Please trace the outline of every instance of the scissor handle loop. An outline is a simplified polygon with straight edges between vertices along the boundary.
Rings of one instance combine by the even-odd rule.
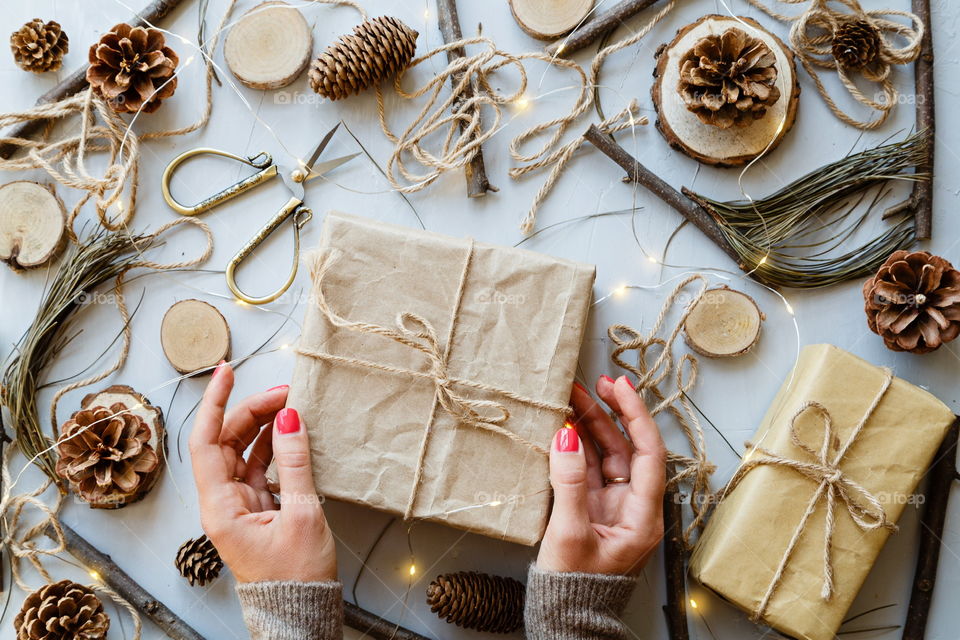
[[[197,215],[241,194],[278,175],[278,168],[273,162],[272,157],[267,152],[261,152],[253,156],[243,157],[217,149],[202,147],[186,151],[175,158],[167,165],[162,175],[161,185],[163,197],[169,206],[179,214],[187,216]],[[186,206],[175,200],[170,191],[170,183],[174,173],[179,165],[188,159],[200,155],[217,155],[246,164],[260,170],[256,173],[238,182],[192,206]]]

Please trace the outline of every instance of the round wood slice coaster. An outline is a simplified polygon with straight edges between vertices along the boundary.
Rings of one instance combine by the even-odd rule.
[[[523,31],[535,38],[543,40],[552,40],[567,34],[584,21],[594,7],[594,0],[509,0],[510,7],[514,18]]]
[[[50,187],[28,181],[16,181],[0,186],[0,258],[15,270],[41,266],[57,256],[65,244],[65,210],[63,204]]]
[[[750,350],[760,338],[761,324],[765,317],[751,297],[741,292],[725,287],[720,287],[707,290],[688,316],[684,325],[684,338],[689,347],[701,355],[708,357],[726,357],[742,355]]]
[[[714,15],[708,15],[695,22],[680,29],[673,41],[658,49],[652,95],[653,103],[658,115],[656,127],[672,147],[705,164],[727,167],[742,165],[777,146],[795,122],[800,90],[793,53],[782,41],[751,18]],[[768,108],[764,116],[745,127],[720,128],[704,123],[688,109],[678,91],[681,60],[700,39],[708,35],[721,34],[731,28],[738,28],[763,41],[775,55],[777,72],[776,86],[780,91],[780,99]]]
[[[161,323],[161,345],[165,355],[172,366],[181,374],[189,374],[212,367],[230,357],[231,336],[228,324],[220,312],[210,304],[196,299],[188,299],[175,304],[168,309]]]
[[[276,89],[292,83],[306,67],[312,56],[313,39],[310,27],[300,11],[280,0],[270,0],[255,7],[242,16],[227,34],[224,44],[224,56],[229,69],[240,82],[249,87],[263,90]]]

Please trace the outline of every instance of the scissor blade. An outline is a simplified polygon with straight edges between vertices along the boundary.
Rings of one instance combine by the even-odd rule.
[[[306,164],[307,167],[312,170],[315,163],[339,127],[341,123],[337,123],[331,130],[327,132],[323,138],[314,150]]]
[[[360,153],[354,153],[340,157],[325,161],[314,166],[306,181],[310,181],[323,176],[331,171],[360,155]]]

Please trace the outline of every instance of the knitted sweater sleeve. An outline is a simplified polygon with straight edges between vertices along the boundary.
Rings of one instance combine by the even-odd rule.
[[[628,637],[620,618],[636,583],[634,577],[580,573],[561,573],[542,571],[534,564],[529,568],[525,612],[525,631],[527,640],[622,640]]]
[[[342,586],[340,582],[268,582],[239,583],[236,588],[242,608],[244,620],[252,640],[343,640],[343,615]]]

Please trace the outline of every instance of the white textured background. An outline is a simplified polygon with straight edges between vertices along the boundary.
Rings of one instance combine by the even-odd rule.
[[[200,533],[195,494],[185,448],[189,426],[180,430],[205,381],[187,380],[173,399],[172,370],[161,353],[158,340],[161,315],[174,301],[195,296],[217,305],[232,324],[235,357],[251,352],[293,314],[273,346],[296,339],[302,311],[289,302],[259,310],[233,305],[219,274],[160,274],[137,280],[126,288],[131,301],[144,300],[133,322],[134,341],[129,362],[111,381],[135,386],[165,410],[170,437],[170,471],[145,501],[116,512],[93,512],[81,504],[67,504],[62,517],[209,639],[246,638],[229,573],[206,589],[189,587],[172,566],[179,543]],[[524,244],[531,249],[597,264],[597,299],[624,284],[655,285],[694,268],[734,266],[695,229],[685,228],[676,237],[665,262],[684,268],[662,268],[644,256],[662,257],[665,242],[681,218],[646,191],[622,184],[619,169],[589,146],[573,162],[540,213],[540,226],[594,213],[638,206],[635,242],[627,215],[562,226]],[[378,127],[373,93],[335,104],[314,100],[304,75],[281,95],[225,86],[216,89],[213,121],[195,135],[144,144],[140,202],[133,227],[148,230],[174,218],[157,189],[162,166],[180,151],[202,144],[241,153],[305,154],[328,128],[343,118],[382,165],[391,148]],[[409,558],[405,528],[394,524],[376,551],[357,591],[361,605],[433,638],[480,638],[437,620],[423,604],[425,585],[439,572],[474,569],[523,578],[535,551],[435,525],[418,524],[410,535],[418,573],[407,595]],[[545,176],[540,172],[516,184],[507,177],[509,140],[526,127],[569,110],[575,98],[573,75],[531,63],[528,109],[506,108],[504,129],[484,149],[488,172],[500,192],[481,200],[467,200],[462,175],[452,173],[410,199],[428,229],[506,244],[519,242],[518,223]],[[733,284],[754,294],[768,316],[761,342],[749,355],[735,360],[701,362],[701,380],[692,395],[699,408],[738,450],[751,434],[796,357],[798,338],[792,319],[776,295],[739,277]],[[927,388],[957,409],[957,342],[925,357],[891,353],[865,328],[859,282],[819,291],[785,293],[796,313],[800,344],[832,342]],[[744,177],[745,190],[757,197],[856,148],[872,145],[912,127],[914,110],[906,104],[877,132],[864,135],[838,122],[827,110],[802,70],[803,95],[796,125],[779,148]],[[957,125],[958,5],[942,0],[933,1],[938,109],[935,238],[926,247],[957,263],[960,129]],[[336,173],[335,184],[315,183],[307,187],[307,202],[319,213],[306,229],[305,246],[314,244],[326,209],[334,208],[416,227],[416,217],[363,157]],[[687,0],[640,44],[613,56],[604,67],[602,101],[609,115],[637,97],[645,114],[653,116],[649,95],[653,51],[680,27],[708,12],[726,13],[723,2]],[[35,16],[59,21],[72,39],[62,76],[85,62],[89,44],[139,6],[135,0],[38,1],[4,4],[1,27],[8,33]],[[906,608],[917,540],[917,512],[908,508],[901,533],[888,543],[851,613],[890,603],[897,605],[856,623],[871,626],[902,623]],[[669,149],[651,125],[620,136],[625,146],[674,186],[687,185],[713,197],[737,198],[737,171],[705,168]],[[605,327],[616,321],[647,329],[672,284],[655,290],[632,290],[595,306],[582,352],[582,379],[592,383],[600,373],[616,374],[609,362]],[[208,266],[219,270],[286,197],[277,183],[205,215],[216,233],[216,251]],[[348,595],[363,556],[389,516],[358,507],[330,503],[327,513],[338,538],[341,573]],[[5,356],[32,318],[48,271],[17,275],[1,269],[0,343]],[[958,638],[955,599],[960,572],[957,502],[948,521],[928,639]],[[121,324],[111,305],[92,305],[78,319],[83,333],[45,378],[56,379],[83,369],[107,347]],[[478,26],[503,49],[518,53],[540,47],[514,24],[505,0],[459,0],[463,33],[473,34]],[[627,609],[626,622],[636,638],[665,638],[662,557],[652,558]],[[691,585],[699,609],[689,617],[693,637],[727,640],[765,637],[741,614]],[[202,100],[202,67],[198,56],[180,77],[178,92],[160,111],[137,122],[139,132],[180,126],[197,118]],[[23,109],[58,80],[52,75],[36,77],[18,70],[7,53],[0,55],[0,109]],[[266,290],[285,276],[290,257],[289,227],[283,228],[240,276],[247,289]],[[366,0],[370,15],[395,14],[420,31],[419,53],[440,44],[432,1]],[[275,352],[253,360],[238,371],[237,397],[290,381],[291,352]],[[314,27],[315,53],[357,22],[352,9],[297,2]],[[177,185],[182,198],[234,181],[244,169],[213,160]],[[710,458],[719,465],[716,483],[726,481],[737,459],[707,424]],[[164,26],[194,42],[198,1],[186,2]],[[178,233],[160,254],[169,260],[200,250],[195,234]],[[404,127],[416,111],[389,95],[387,109],[394,128]],[[14,590],[0,627],[0,638],[13,638],[12,621],[23,595]],[[730,9],[755,17],[784,38],[787,29],[736,1]],[[85,390],[66,395],[58,413],[62,421],[76,409]],[[342,131],[327,153],[338,154],[359,150]],[[48,561],[54,576],[85,577],[67,563]],[[131,623],[115,614],[111,637],[128,637]],[[895,82],[909,93],[914,85],[910,69],[898,69]],[[28,469],[16,489],[33,489],[40,475]],[[444,66],[437,58],[413,74],[420,79]],[[683,451],[678,431],[664,423],[668,443]],[[226,2],[211,0],[209,18],[215,24]],[[194,53],[175,38],[171,43],[184,61]],[[511,91],[516,77],[507,73],[494,86]],[[643,16],[616,32],[619,37],[644,23]],[[2,180],[46,178],[38,174],[4,176]],[[254,5],[253,0],[238,0],[238,14]],[[594,117],[592,113],[574,127],[581,132]],[[576,57],[586,66],[594,47]],[[907,0],[888,0],[893,7],[908,8]],[[868,636],[895,639],[898,630]],[[163,637],[148,624],[145,638]],[[58,190],[69,205],[77,194]],[[302,275],[292,292],[306,286]]]

